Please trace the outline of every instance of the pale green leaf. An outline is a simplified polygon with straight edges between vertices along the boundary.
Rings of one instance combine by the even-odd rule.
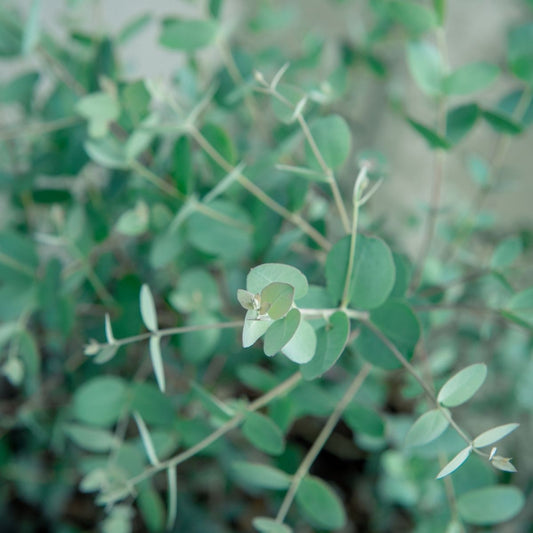
[[[257,320],[258,315],[257,311],[251,310],[246,312],[242,334],[242,344],[244,348],[252,346],[261,336],[265,334],[270,327],[275,323],[269,319],[267,320]]]
[[[341,500],[328,484],[319,478],[308,475],[302,481],[296,495],[296,501],[300,510],[304,516],[311,520],[312,524],[322,529],[333,530],[337,530],[344,527],[346,520],[345,510]]]
[[[456,470],[467,460],[470,455],[472,451],[472,446],[468,446],[462,450],[448,463],[443,467],[436,477],[436,479],[440,479],[452,473]]]
[[[253,293],[259,293],[268,285],[273,282],[279,282],[286,283],[294,287],[294,299],[302,298],[308,292],[308,283],[306,278],[301,271],[294,267],[288,265],[276,263],[263,264],[251,269],[247,276],[247,290]]]
[[[157,321],[157,317],[155,305],[153,297],[150,289],[148,285],[143,284],[141,288],[140,295],[140,305],[141,315],[144,323],[147,328],[151,331],[155,332],[158,328]]]
[[[522,509],[525,503],[525,498],[523,494],[517,487],[504,485],[497,485],[480,488],[466,493],[459,496],[457,500],[457,509],[462,520],[468,524],[483,525],[488,525],[501,523],[509,520],[516,516]]]
[[[269,418],[257,412],[248,412],[242,427],[242,431],[244,435],[249,441],[253,445],[260,450],[272,455],[278,455],[283,452],[285,445],[283,434],[278,426]]]
[[[261,305],[268,304],[267,314],[274,320],[277,320],[285,316],[289,311],[293,303],[294,295],[294,289],[290,284],[279,282],[273,282],[265,287],[261,292],[260,299]]]
[[[420,416],[411,427],[408,432],[405,439],[405,446],[409,447],[425,445],[437,438],[447,429],[449,422],[440,409],[433,409]]]
[[[488,446],[502,439],[512,432],[518,428],[520,424],[516,423],[511,423],[499,426],[490,429],[482,433],[476,437],[473,441],[473,446],[477,448]]]
[[[252,523],[254,527],[258,532],[263,533],[291,533],[293,532],[292,528],[273,519],[266,517],[257,517],[253,519]]]
[[[305,320],[301,320],[296,331],[290,340],[282,349],[282,353],[288,357],[292,361],[298,364],[304,364],[310,361],[313,357],[316,351],[316,347],[317,341],[315,332],[312,326]]]
[[[429,96],[436,96],[442,93],[442,89],[443,71],[442,62],[439,51],[434,45],[424,41],[416,41],[408,44],[407,51],[407,61],[412,75],[420,89]]]
[[[155,465],[159,464],[159,462],[154,446],[153,442],[148,429],[144,421],[141,416],[138,412],[134,412],[133,415],[139,431],[143,445],[150,463],[150,464]]]
[[[437,399],[439,403],[447,407],[454,407],[463,404],[475,394],[485,381],[487,373],[487,368],[485,364],[479,363],[467,367],[458,372],[443,385],[439,392]]]
[[[241,461],[234,461],[231,466],[231,472],[236,478],[247,486],[278,490],[285,489],[289,487],[291,481],[291,477],[280,469],[264,464]]]
[[[283,318],[273,323],[266,332],[264,342],[264,351],[267,356],[273,356],[283,349],[294,336],[301,322],[301,312],[297,309],[293,309]]]
[[[152,365],[158,386],[162,392],[165,392],[165,379],[164,368],[160,345],[160,335],[153,335],[150,337],[149,344],[150,356]]]

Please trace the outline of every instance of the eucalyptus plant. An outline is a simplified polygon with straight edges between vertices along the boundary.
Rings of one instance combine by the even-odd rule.
[[[517,438],[531,430],[533,367],[530,360],[533,299],[530,226],[512,235],[483,218],[484,202],[501,187],[506,153],[514,137],[524,135],[532,120],[533,22],[522,22],[508,29],[506,64],[475,62],[452,69],[448,63],[445,2],[371,0],[361,10],[361,32],[326,42],[313,33],[295,55],[272,43],[250,52],[245,45],[281,26],[291,27],[292,8],[261,2],[248,7],[247,18],[232,26],[222,1],[203,2],[197,17],[141,15],[116,34],[83,31],[73,25],[64,44],[41,28],[39,0],[23,16],[16,6],[0,6],[0,57],[35,59],[38,68],[16,76],[0,87],[0,102],[16,111],[11,125],[0,130],[0,177],[9,212],[0,232],[1,370],[14,400],[2,400],[2,471],[17,502],[4,493],[3,514],[20,504],[42,509],[56,531],[81,531],[87,526],[68,519],[68,507],[79,498],[96,506],[100,531],[255,531],[266,533],[321,531],[438,531],[453,533],[514,520],[516,531],[526,531],[531,511],[524,505],[532,490],[526,474],[532,463]],[[429,181],[430,204],[419,214],[420,247],[413,255],[402,249],[402,221],[395,221],[397,232],[389,230],[371,209],[395,177],[382,148],[357,134],[348,108],[361,76],[371,76],[388,92],[386,110],[424,141],[435,162]],[[150,25],[157,27],[159,45],[186,59],[169,80],[127,78],[118,58],[122,46]],[[449,162],[462,157],[477,189],[469,209],[446,205],[441,195]],[[397,97],[391,55],[400,45],[418,99],[425,99],[435,118],[430,125],[412,116],[412,102]],[[475,128],[492,131],[496,144],[493,158],[469,152],[468,135]],[[503,77],[510,89],[497,103],[479,95]],[[338,52],[334,65],[319,69],[327,44]],[[323,10],[347,10],[349,2],[323,2]]]

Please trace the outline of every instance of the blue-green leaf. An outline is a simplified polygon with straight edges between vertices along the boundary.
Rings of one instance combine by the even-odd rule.
[[[485,381],[487,373],[487,368],[485,364],[479,363],[464,368],[447,381],[440,389],[437,399],[440,404],[449,407],[454,407],[460,405],[470,399],[477,391]]]

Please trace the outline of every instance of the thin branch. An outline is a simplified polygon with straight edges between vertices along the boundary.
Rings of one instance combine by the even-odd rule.
[[[150,467],[140,474],[130,479],[127,483],[129,486],[133,486],[152,476],[162,470],[179,465],[206,448],[225,434],[239,425],[245,418],[247,413],[256,411],[282,395],[288,392],[298,385],[302,378],[301,373],[298,371],[271,390],[248,405],[244,411],[237,414],[231,419],[198,443],[187,450],[155,466]]]
[[[343,396],[327,420],[324,426],[303,460],[293,477],[290,485],[276,517],[277,523],[283,523],[286,516],[295,497],[302,480],[308,472],[316,458],[326,443],[346,408],[354,396],[359,390],[370,371],[372,367],[369,363],[365,363],[351,383]]]

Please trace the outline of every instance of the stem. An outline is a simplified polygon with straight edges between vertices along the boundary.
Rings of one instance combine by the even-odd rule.
[[[280,396],[288,392],[296,386],[302,379],[301,373],[298,371],[267,393],[248,405],[244,411],[236,415],[198,443],[187,450],[157,465],[151,467],[140,474],[130,479],[127,484],[131,486],[135,485],[157,473],[170,467],[175,467],[184,462],[204,449],[217,440],[226,433],[238,426],[245,418],[247,413],[256,411]]]
[[[55,131],[68,128],[82,122],[81,117],[71,116],[40,124],[18,125],[15,127],[11,127],[0,131],[0,141],[11,140],[19,137],[23,137],[27,138],[41,135]]]
[[[169,336],[184,333],[214,329],[223,329],[241,327],[244,323],[244,321],[240,321],[224,322],[220,323],[178,327],[161,329],[156,332],[149,332],[116,340],[112,343],[93,343],[88,345],[95,348],[102,348],[108,346],[116,346],[118,347],[130,344],[147,339],[154,335],[161,337]]]
[[[334,200],[340,215],[343,226],[346,233],[350,233],[350,225],[348,217],[333,171],[326,163],[320,151],[305,119],[301,113],[298,113],[297,119],[314,155],[325,174],[333,195]]]
[[[453,419],[449,411],[438,402],[432,389],[423,379],[418,373],[414,367],[403,355],[391,341],[376,327],[369,321],[367,320],[362,322],[377,335],[379,338],[392,352],[397,359],[404,367],[416,380],[421,386],[428,397],[435,406],[443,415],[460,436],[470,445],[472,445],[472,440],[458,425]],[[473,450],[480,454],[485,456],[485,454],[473,448]]]
[[[367,320],[370,314],[366,311],[362,311],[337,307],[339,308],[322,308],[324,309],[316,308],[299,308],[300,313],[308,319],[319,318],[328,318],[337,311],[341,311],[345,313],[349,318],[357,320]]]
[[[334,410],[327,420],[323,428],[306,455],[292,479],[291,484],[287,492],[276,517],[276,522],[283,523],[301,483],[333,431],[344,411],[354,396],[358,391],[371,370],[371,365],[366,362],[362,368],[351,383],[343,396],[336,406]]]
[[[298,227],[319,245],[326,250],[330,249],[331,245],[327,239],[299,215],[291,212],[273,199],[244,175],[241,173],[235,178],[243,187],[265,205],[284,218]],[[232,173],[235,169],[208,141],[196,127],[190,125],[189,132],[194,139],[211,158],[223,169],[228,173]]]
[[[159,189],[171,196],[171,197],[179,199],[184,201],[186,198],[183,194],[161,178],[149,169],[137,161],[135,160],[130,163],[130,168],[145,178],[151,183]]]

